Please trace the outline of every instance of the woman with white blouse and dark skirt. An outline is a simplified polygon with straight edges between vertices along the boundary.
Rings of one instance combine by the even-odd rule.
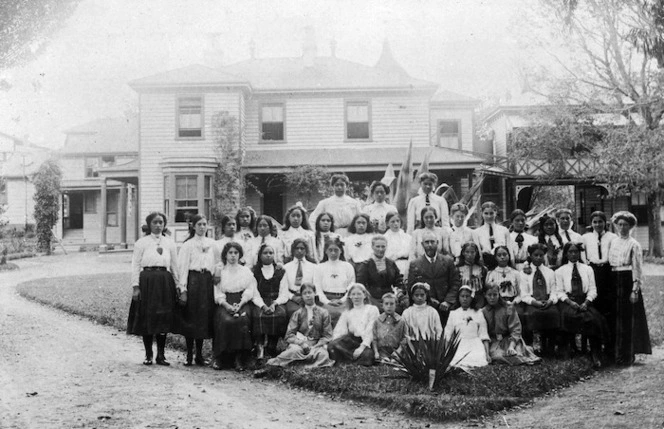
[[[178,278],[177,257],[176,245],[170,238],[164,235],[166,224],[166,217],[163,213],[153,212],[146,217],[146,224],[142,229],[147,235],[135,242],[132,260],[132,277],[133,295],[128,317],[127,334],[142,335],[145,349],[145,356],[144,365],[151,365],[153,361],[152,343],[155,335],[157,340],[157,353],[156,364],[166,366],[171,365],[166,361],[164,352],[166,339],[166,334],[172,330],[176,300],[176,286]]]
[[[214,356],[213,369],[221,369],[223,355],[233,355],[236,370],[240,371],[244,370],[244,362],[253,345],[250,330],[250,320],[251,308],[247,305],[251,302],[263,311],[267,309],[257,289],[256,280],[250,269],[238,264],[243,255],[242,246],[234,241],[225,245],[222,251],[221,258],[222,263],[217,265],[215,272],[215,288],[214,292],[215,302],[218,306],[214,318],[214,339],[213,344]]]
[[[615,306],[616,310],[615,319],[609,321],[615,340],[615,360],[617,364],[630,365],[634,363],[635,354],[648,354],[652,353],[643,298],[641,291],[643,281],[642,274],[642,250],[640,244],[630,234],[631,229],[636,225],[637,219],[632,213],[624,211],[613,214],[612,221],[618,233],[617,238],[612,241],[609,253],[609,261],[612,271],[612,284],[615,291]]]
[[[203,339],[212,338],[214,309],[214,297],[213,274],[216,262],[215,253],[215,241],[205,236],[208,225],[205,217],[197,214],[191,218],[190,234],[181,247],[178,256],[180,302],[182,306],[176,318],[174,332],[185,336],[187,351],[185,366],[192,366],[193,356],[194,341],[196,346],[196,353],[195,364],[200,365],[205,365],[202,353]]]
[[[332,326],[334,327],[342,314],[347,289],[356,279],[356,273],[354,267],[350,263],[346,262],[345,263],[343,245],[339,237],[326,240],[324,247],[325,252],[325,256],[322,263],[316,266],[314,270],[314,282],[320,302],[330,315]]]
[[[316,264],[308,260],[306,255],[309,253],[308,242],[310,241],[300,238],[295,238],[289,250],[294,259],[283,266],[285,273],[280,284],[279,295],[276,301],[276,305],[286,305],[287,317],[289,320],[294,313],[301,308],[302,300],[300,294],[300,288],[303,283],[313,283],[314,275]]]

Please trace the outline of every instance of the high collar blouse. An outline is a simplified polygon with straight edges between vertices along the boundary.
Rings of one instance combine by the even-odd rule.
[[[558,292],[558,300],[564,301],[568,298],[568,294],[572,293],[572,284],[571,282],[574,265],[576,264],[578,270],[582,281],[582,289],[586,296],[586,300],[590,302],[594,301],[597,296],[597,292],[594,274],[592,268],[585,264],[580,262],[575,263],[570,262],[558,268],[555,272],[556,284]]]
[[[195,234],[192,238],[184,242],[178,254],[179,280],[179,285],[182,290],[187,290],[188,274],[189,270],[198,271],[206,270],[213,274],[217,261],[215,259],[216,253],[214,240],[207,237],[201,237]]]
[[[643,259],[641,246],[637,240],[630,236],[626,237],[627,238],[617,237],[612,241],[609,253],[609,262],[612,267],[622,267],[631,266],[633,279],[635,281],[641,281],[642,277],[642,259]]]
[[[163,267],[168,269],[171,273],[175,281],[176,285],[179,284],[179,273],[177,261],[177,250],[176,245],[171,238],[163,235],[158,236],[151,234],[141,238],[135,242],[132,259],[132,273],[131,282],[132,286],[139,286],[140,273],[144,267]]]

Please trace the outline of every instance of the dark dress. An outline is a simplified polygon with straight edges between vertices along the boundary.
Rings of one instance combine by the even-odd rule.
[[[135,335],[148,335],[163,334],[171,332],[173,327],[174,311],[176,303],[176,288],[174,280],[170,272],[164,267],[146,267],[140,272],[139,281],[140,297],[138,301],[132,299],[130,307],[127,325],[127,333]]]
[[[375,260],[373,258],[358,264],[356,271],[356,281],[364,285],[369,293],[371,304],[376,305],[382,313],[382,297],[384,293],[393,292],[393,286],[399,289],[403,289],[403,277],[395,262],[385,257],[385,270],[379,272],[377,268]],[[404,309],[398,309],[400,314]]]
[[[190,271],[188,272],[187,289],[187,303],[176,311],[173,332],[189,338],[200,339],[213,338],[214,306],[214,290],[212,273],[208,271]]]
[[[606,320],[594,306],[591,301],[588,305],[586,311],[577,310],[564,301],[565,297],[561,295],[560,300],[557,305],[561,315],[561,330],[569,334],[580,334],[599,339],[603,341],[607,341],[609,337],[608,326]],[[556,279],[558,286],[565,294],[567,298],[580,305],[584,303],[590,292],[594,292],[594,275],[591,269],[584,264],[578,262],[577,266],[579,274],[578,279],[573,270],[573,264],[569,263],[560,267],[556,272]],[[564,290],[565,283],[564,279],[568,279],[571,284],[571,290]],[[583,277],[588,283],[588,289],[585,293],[583,289]]]
[[[286,305],[277,305],[273,314],[269,315],[266,314],[260,309],[254,305],[252,307],[252,335],[256,338],[261,338],[263,335],[276,336],[280,337],[285,335],[288,323],[286,309]],[[257,288],[266,306],[269,306],[278,298],[281,281],[285,273],[284,268],[278,268],[274,264],[274,275],[269,279],[265,279],[260,265],[256,265],[253,272],[257,282]]]
[[[613,283],[616,287],[616,328],[615,357],[617,363],[633,363],[635,354],[651,354],[652,352],[643,298],[640,291],[638,295],[638,301],[632,305],[630,297],[632,291],[633,281],[632,271],[617,271],[613,273]]]
[[[215,326],[213,347],[214,355],[217,358],[225,352],[233,352],[249,350],[252,348],[252,341],[250,333],[250,319],[249,315],[251,311],[250,305],[246,304],[240,309],[238,318],[230,313],[221,305],[217,307],[214,318],[214,326]],[[236,292],[234,293],[226,293],[226,300],[230,305],[241,302],[243,292]]]

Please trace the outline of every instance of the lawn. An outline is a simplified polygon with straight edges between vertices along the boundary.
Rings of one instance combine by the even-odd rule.
[[[346,365],[312,371],[296,368],[270,370],[267,377],[280,380],[292,386],[304,388],[342,398],[363,401],[391,409],[400,409],[414,416],[421,416],[439,420],[452,420],[474,418],[496,411],[528,402],[534,398],[591,376],[595,373],[586,357],[567,361],[545,360],[542,364],[529,367],[513,367],[494,365],[476,370],[471,374],[459,371],[450,372],[436,392],[429,392],[426,387],[403,378],[394,370],[384,366],[369,368]],[[97,322],[125,330],[131,294],[129,273],[121,273],[44,279],[20,284],[17,288],[21,295],[68,312],[87,317]],[[651,338],[655,346],[664,343],[664,276],[647,277],[643,288]],[[185,348],[182,336],[170,335],[170,345],[180,349]]]

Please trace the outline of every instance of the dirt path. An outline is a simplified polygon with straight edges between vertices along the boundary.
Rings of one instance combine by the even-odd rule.
[[[217,427],[230,428],[339,427],[343,428],[402,427],[424,428],[429,422],[411,419],[395,413],[386,414],[377,409],[344,401],[334,401],[324,397],[224,371],[219,372],[206,368],[187,368],[177,363],[168,368],[141,365],[142,345],[139,339],[130,337],[112,328],[92,324],[87,320],[27,301],[15,294],[14,287],[16,283],[53,275],[61,276],[81,273],[116,272],[129,266],[126,257],[100,262],[95,255],[77,255],[73,258],[56,257],[52,259],[21,261],[21,272],[0,274],[0,395],[0,427],[5,428],[206,428]],[[176,362],[175,352],[170,351],[170,361]]]
[[[129,428],[206,428],[210,427],[243,428],[323,427],[356,428],[390,427],[401,428],[443,427],[448,428],[478,427],[495,428],[618,428],[629,427],[664,428],[664,351],[660,348],[639,365],[628,369],[608,371],[593,379],[538,400],[525,409],[499,414],[484,422],[467,422],[439,425],[347,401],[333,401],[328,398],[235,374],[229,371],[216,372],[206,368],[187,368],[177,364],[169,368],[141,366],[142,346],[139,340],[111,328],[92,324],[87,320],[27,301],[16,295],[13,287],[19,282],[46,277],[127,271],[130,255],[98,256],[94,254],[81,254],[67,257],[61,256],[20,261],[21,272],[0,273],[0,414],[0,428]],[[180,360],[170,351],[170,361]]]

